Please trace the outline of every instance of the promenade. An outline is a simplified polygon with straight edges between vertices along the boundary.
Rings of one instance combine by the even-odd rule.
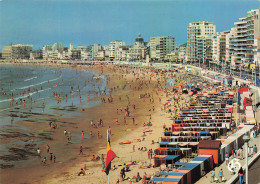
[[[237,176],[236,179],[231,173],[228,169],[228,168],[224,161],[220,166],[215,167],[215,172],[217,177],[220,170],[221,169],[222,169],[224,174],[223,174],[225,179],[223,183],[231,184],[236,183],[236,182],[238,178],[237,173],[235,176]],[[250,171],[253,171],[251,175],[249,169],[249,184],[257,184],[260,182],[259,177],[260,175],[256,172],[252,170]],[[211,177],[211,172],[210,172],[207,174],[195,183],[200,184],[210,183]],[[255,138],[251,138],[249,142],[249,145],[250,147],[256,144],[259,150],[260,135],[259,137],[259,135]],[[260,160],[258,155],[257,161],[253,165],[254,168],[258,168],[259,170],[260,164]],[[238,160],[242,167],[243,166],[245,165],[246,159],[245,158],[242,160]],[[250,160],[253,156],[254,155],[249,155],[248,160],[249,163],[250,161]],[[243,150],[247,150],[245,148],[245,145],[243,145]],[[230,161],[234,158],[229,158],[229,162]],[[258,154],[260,154],[260,151],[258,151],[257,155]],[[233,180],[229,180],[232,178],[233,176]],[[245,180],[245,175],[244,177],[244,182]],[[215,181],[214,183],[216,183]],[[245,156],[245,153],[244,154]]]

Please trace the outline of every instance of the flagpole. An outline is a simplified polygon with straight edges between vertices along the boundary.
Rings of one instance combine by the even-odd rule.
[[[107,143],[109,139],[108,136],[109,136],[108,133],[108,128],[107,131]],[[109,184],[109,172],[108,174],[108,184]]]

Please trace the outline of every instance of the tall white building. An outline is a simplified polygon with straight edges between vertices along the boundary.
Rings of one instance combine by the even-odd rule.
[[[110,42],[109,47],[109,56],[110,60],[117,60],[119,59],[119,55],[118,51],[120,46],[125,46],[125,42],[124,42],[120,40],[117,40],[113,42]]]
[[[234,50],[233,41],[234,43],[233,39],[234,40],[236,36],[236,29],[234,26],[227,35],[226,33],[226,57],[225,57],[227,62],[229,62],[231,66],[235,66]]]
[[[153,59],[161,60],[165,59],[166,55],[169,54],[176,49],[176,42],[174,37],[170,36],[162,36],[158,37],[152,37],[150,40],[150,44],[149,42],[150,48],[150,58]]]
[[[55,43],[54,45],[53,43],[52,50],[54,51],[58,50],[59,51],[63,50],[64,47],[62,43]]]
[[[202,47],[203,47],[203,41],[205,36],[214,35],[216,30],[216,27],[210,22],[206,22],[202,21],[204,22],[194,22],[189,24],[189,26],[187,26],[187,50],[186,48],[187,56],[187,60],[191,62],[196,62],[200,60],[205,54],[203,53],[204,51]]]
[[[252,10],[248,12],[247,16],[242,18],[239,18],[240,22],[235,22],[236,28],[236,34],[233,40],[232,41],[232,46],[231,46],[234,50],[234,55],[235,63],[238,65],[244,65],[245,63],[249,63],[254,61],[254,52],[253,48],[256,44],[257,40],[260,36],[260,28],[259,9]]]

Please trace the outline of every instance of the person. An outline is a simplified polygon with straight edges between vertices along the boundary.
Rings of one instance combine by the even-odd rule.
[[[80,146],[80,151],[79,155],[82,154],[83,154],[83,148],[84,147]]]
[[[38,157],[41,157],[41,152],[40,148],[37,148],[37,153]]]
[[[243,184],[243,179],[244,171],[241,166],[238,172],[239,178],[239,184]]]
[[[52,163],[53,156],[51,152],[50,155],[50,160]]]
[[[220,169],[219,174],[219,182],[221,183],[223,179],[223,171],[224,170]]]
[[[102,161],[102,168],[104,171],[105,167],[105,163],[103,159]]]
[[[84,131],[82,129],[81,133],[82,137],[82,141],[84,137]]]
[[[81,170],[78,174],[78,176],[84,176],[85,174],[85,172],[82,167]]]
[[[42,162],[43,162],[44,165],[46,165],[46,157],[44,157]]]
[[[215,170],[214,168],[211,172],[211,182],[210,180],[211,183],[214,182],[215,174]]]
[[[54,164],[56,161],[56,156],[54,154],[53,158]]]
[[[240,153],[240,158],[241,160],[244,159],[243,154],[243,148],[241,148]]]
[[[142,178],[140,176],[139,172],[137,172],[136,181],[137,182],[139,182]]]
[[[228,153],[226,151],[225,157],[225,161],[226,165],[228,165],[229,157]]]
[[[46,148],[47,153],[49,153],[50,149],[50,147],[47,143]]]
[[[257,148],[256,143],[253,148],[253,154],[255,155],[257,152]]]
[[[123,167],[120,172],[120,174],[122,181],[124,180],[125,176],[125,171]]]

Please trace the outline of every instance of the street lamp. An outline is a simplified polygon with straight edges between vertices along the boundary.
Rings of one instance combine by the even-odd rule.
[[[246,161],[246,173],[245,171],[246,177],[246,182],[244,183],[248,184],[248,143],[250,139],[250,138],[246,133],[243,137],[243,139],[245,143],[245,147],[246,155],[245,153]]]

